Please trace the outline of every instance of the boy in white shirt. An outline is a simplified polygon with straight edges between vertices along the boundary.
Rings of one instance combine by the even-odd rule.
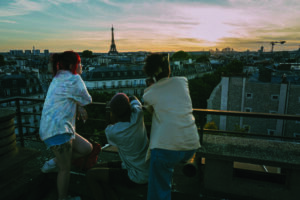
[[[148,200],[171,200],[171,184],[174,167],[179,163],[187,160],[192,157],[195,152],[200,146],[199,137],[193,114],[191,98],[189,93],[188,82],[185,77],[170,77],[170,68],[168,58],[160,54],[150,54],[146,59],[146,63],[144,67],[144,71],[150,78],[148,82],[152,85],[145,89],[143,97],[146,108],[153,113],[150,140],[150,148],[151,152],[150,159],[150,166],[148,190]]]

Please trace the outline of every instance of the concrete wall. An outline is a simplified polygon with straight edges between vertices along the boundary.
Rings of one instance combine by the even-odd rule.
[[[300,159],[299,154],[300,148],[299,144],[277,141],[272,141],[257,139],[241,138],[225,136],[220,136],[205,134],[202,147],[199,151],[197,155],[206,160],[203,166],[203,178],[205,191],[210,192],[214,194],[219,193],[234,199],[240,199],[283,200],[287,199],[292,200],[296,200],[300,199],[299,187],[300,171]],[[242,162],[251,166],[255,165],[260,166],[262,170],[264,166],[272,166],[281,169],[281,171],[271,173],[269,172],[254,170],[250,167],[246,169],[239,168],[234,166],[234,162]]]
[[[289,114],[300,115],[300,86],[298,85],[290,85],[288,88],[288,95],[286,112]],[[300,135],[300,121],[286,121],[284,124],[284,130],[286,135],[292,137],[293,137],[295,133]]]

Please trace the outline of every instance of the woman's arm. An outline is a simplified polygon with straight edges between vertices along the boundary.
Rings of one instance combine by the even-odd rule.
[[[75,75],[75,81],[73,90],[72,95],[72,97],[76,102],[78,104],[81,106],[84,106],[90,104],[92,102],[92,98],[88,92],[84,82],[83,81],[79,75]]]

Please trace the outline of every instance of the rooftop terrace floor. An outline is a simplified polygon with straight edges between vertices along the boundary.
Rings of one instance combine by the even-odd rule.
[[[39,141],[25,140],[25,147],[38,151],[39,155],[25,164],[23,168],[23,175],[11,183],[9,187],[1,188],[2,197],[0,194],[0,199],[4,199],[13,200],[17,199],[32,200],[57,200],[56,181],[56,173],[43,174],[40,169],[46,160],[53,157],[53,155],[51,151],[45,147],[44,143]],[[184,162],[175,167],[172,188],[172,200],[227,200],[254,199],[243,196],[232,196],[232,194],[226,194],[213,191],[208,191],[204,186],[203,175],[199,169],[195,177],[188,177],[183,174],[183,170]],[[80,196],[82,200],[92,200],[91,193],[87,185],[85,174],[86,173],[73,168],[71,174],[71,178],[69,190],[69,194],[72,196]],[[128,188],[125,186],[117,186],[116,188],[118,194],[122,200],[146,200],[147,186],[142,186],[135,188]],[[120,159],[117,152],[112,147],[104,150],[99,154],[98,163],[114,160],[118,160]],[[243,163],[236,162],[235,165],[242,168],[249,167],[253,170],[263,170],[262,165],[251,165],[243,166]],[[201,165],[200,168],[205,168],[205,165]],[[206,146],[203,150],[207,149],[210,146]]]
[[[25,147],[29,148],[29,147],[39,151],[39,156],[27,162],[23,168],[23,175],[12,183],[10,186],[5,189],[2,188],[2,192],[6,193],[6,196],[2,194],[5,198],[13,200],[17,199],[34,200],[57,200],[56,181],[56,173],[43,174],[40,169],[44,162],[53,156],[51,151],[46,149],[44,144],[40,142],[30,141],[26,141]],[[184,175],[182,171],[183,164],[180,164],[175,168],[172,189],[172,200],[180,200],[184,199],[193,200],[219,200],[224,199],[229,200],[229,198],[221,195],[212,193],[204,194],[203,185],[200,174],[198,174],[194,177],[191,178]],[[80,196],[82,200],[92,200],[89,188],[88,189],[84,171],[78,173],[76,170],[72,170],[69,191],[70,196]],[[147,188],[146,186],[130,189],[123,187],[117,187],[117,191],[122,200],[146,200]],[[118,160],[119,158],[118,154],[106,151],[102,151],[99,155],[98,163],[112,160]]]

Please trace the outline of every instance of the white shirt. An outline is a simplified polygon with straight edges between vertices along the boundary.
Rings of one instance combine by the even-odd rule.
[[[64,70],[60,70],[53,79],[49,87],[46,98],[44,103],[40,125],[40,130],[39,132],[41,140],[45,140],[51,137],[59,134],[68,133],[75,134],[75,128],[76,108],[77,104],[81,106],[87,105],[92,102],[92,99],[88,92],[84,83],[80,76],[81,75],[73,75],[70,71]]]
[[[141,103],[134,99],[131,103],[131,115],[130,122],[119,122],[113,125],[108,126],[105,131],[108,142],[110,144],[118,147],[118,152],[122,161],[122,168],[127,169],[129,178],[133,181],[140,184],[146,183],[148,182],[149,168],[149,160],[145,160],[149,144],[145,127],[144,123],[142,107]]]
[[[145,89],[143,99],[148,110],[153,111],[151,132],[150,137],[150,149],[157,148],[171,150],[194,150],[200,147],[199,137],[198,132],[192,112],[192,104],[189,92],[187,79],[184,77],[173,77],[169,78],[164,78]]]

